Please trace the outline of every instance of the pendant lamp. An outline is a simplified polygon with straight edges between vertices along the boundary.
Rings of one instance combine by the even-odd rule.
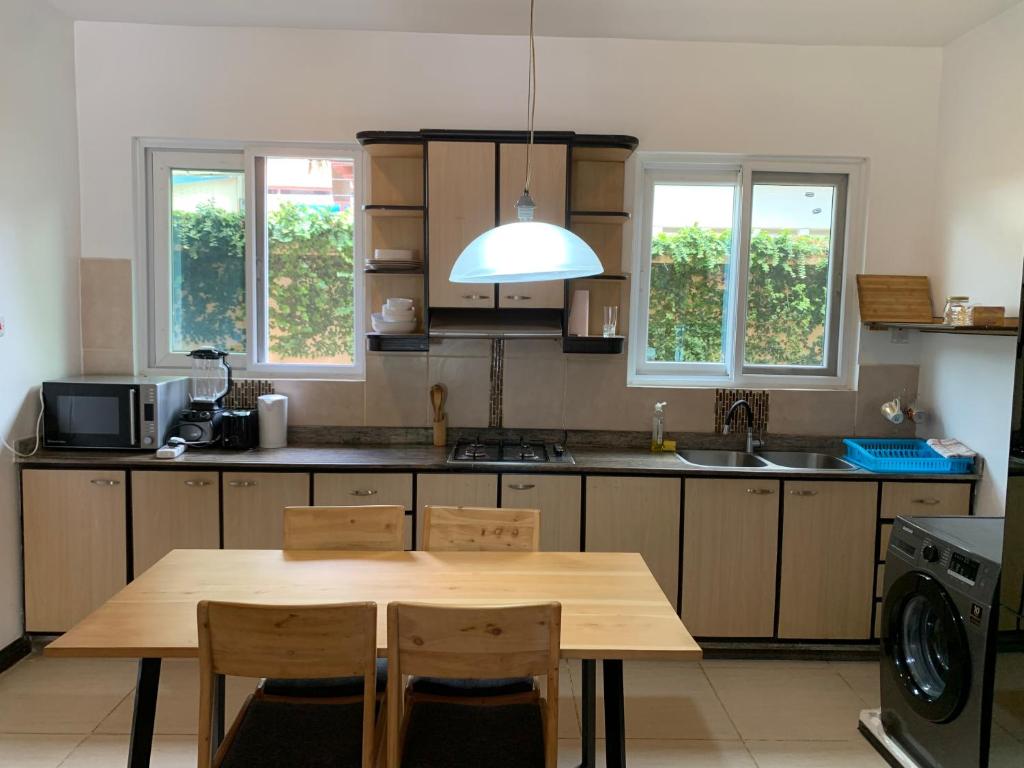
[[[536,99],[536,73],[534,27],[534,0],[530,0],[528,107],[528,139],[526,157],[526,180],[523,193],[516,203],[518,221],[488,230],[472,241],[462,252],[453,266],[449,279],[452,283],[508,283],[571,279],[603,273],[603,267],[596,253],[579,236],[560,226],[533,221],[536,206],[529,193],[532,170],[532,149],[534,142],[534,115]]]

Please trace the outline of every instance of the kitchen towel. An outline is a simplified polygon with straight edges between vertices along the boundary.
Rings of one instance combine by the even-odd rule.
[[[957,458],[973,458],[977,456],[976,452],[958,440],[953,438],[935,439],[927,439],[927,444],[934,450],[946,459]]]
[[[287,446],[287,397],[279,394],[269,394],[258,397],[258,405],[260,444],[260,448],[278,448]]]

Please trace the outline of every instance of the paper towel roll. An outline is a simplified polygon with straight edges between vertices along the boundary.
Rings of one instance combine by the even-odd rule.
[[[287,446],[287,397],[279,394],[267,394],[259,397],[257,403],[259,419],[260,448],[278,448]]]

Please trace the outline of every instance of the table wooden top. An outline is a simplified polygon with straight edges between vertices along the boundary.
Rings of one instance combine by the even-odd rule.
[[[174,550],[45,649],[48,655],[70,657],[193,657],[197,655],[196,604],[201,599],[277,604],[306,604],[375,601],[378,605],[377,645],[380,656],[386,652],[386,604],[393,601],[416,601],[443,604],[511,604],[557,600],[562,603],[562,654],[564,658],[698,660],[702,654],[640,555],[627,553],[474,553],[293,551],[267,550]]]

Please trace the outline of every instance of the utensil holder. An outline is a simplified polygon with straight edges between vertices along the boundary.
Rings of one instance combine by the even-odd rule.
[[[447,423],[446,418],[443,418],[439,421],[433,421],[433,445],[436,447],[444,447],[447,443]]]

